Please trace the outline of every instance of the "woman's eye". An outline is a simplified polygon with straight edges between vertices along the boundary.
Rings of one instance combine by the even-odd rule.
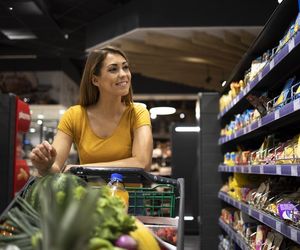
[[[128,71],[129,70],[129,66],[127,65],[123,67],[124,72],[125,71]]]
[[[117,68],[111,68],[110,67],[109,72],[116,72],[117,70]]]

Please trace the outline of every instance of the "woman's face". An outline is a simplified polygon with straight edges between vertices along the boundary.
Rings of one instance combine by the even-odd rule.
[[[128,63],[124,57],[118,54],[108,53],[103,63],[99,76],[93,76],[93,83],[100,88],[100,93],[102,94],[107,93],[116,96],[124,96],[128,94],[131,82],[131,75]]]

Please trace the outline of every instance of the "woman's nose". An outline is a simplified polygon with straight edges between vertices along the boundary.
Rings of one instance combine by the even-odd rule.
[[[119,75],[122,76],[126,76],[127,74],[127,72],[125,70],[121,69],[120,68]]]

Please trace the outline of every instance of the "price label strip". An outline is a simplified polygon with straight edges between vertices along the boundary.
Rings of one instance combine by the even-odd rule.
[[[277,175],[281,175],[282,173],[281,169],[282,171],[282,169],[280,165],[276,165],[276,173]]]
[[[275,113],[275,120],[279,119],[280,117],[280,115],[279,110],[276,110]]]
[[[288,49],[290,53],[294,48],[295,46],[295,39],[294,38],[290,40],[288,44]]]
[[[273,58],[270,62],[270,69],[271,71],[274,67],[275,65],[274,60]]]
[[[300,109],[300,98],[296,99],[293,103],[293,107],[294,111],[296,111]]]

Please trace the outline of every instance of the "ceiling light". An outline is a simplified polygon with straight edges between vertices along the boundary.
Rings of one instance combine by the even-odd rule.
[[[11,40],[20,40],[31,39],[35,39],[37,38],[31,31],[27,30],[1,30],[1,31],[5,36]]]
[[[176,111],[176,109],[172,107],[153,107],[155,108],[151,108],[150,111],[151,115],[153,113],[157,115],[167,115],[174,114]]]
[[[35,133],[36,131],[36,129],[34,128],[30,128],[29,132],[31,133]]]
[[[156,119],[157,118],[157,114],[153,113],[150,113],[150,114],[151,119]]]
[[[9,10],[12,11],[13,9],[13,7],[9,7]]]
[[[227,82],[225,81],[222,82],[222,87],[224,87],[225,86]]]
[[[283,0],[278,0],[278,2],[279,4],[283,2]]]
[[[44,124],[43,123],[43,121],[41,120],[37,120],[37,124],[40,125]]]
[[[61,115],[65,113],[65,109],[60,109],[59,112],[60,116]]]
[[[181,57],[181,59],[187,62],[196,63],[206,63],[208,62],[204,59],[196,57]]]
[[[200,127],[199,126],[183,127],[182,127],[178,126],[180,127],[175,127],[175,131],[178,132],[198,132],[200,131]]]
[[[179,115],[181,119],[184,119],[185,118],[185,114],[184,113],[180,113],[180,115]]]
[[[44,115],[42,114],[38,114],[37,117],[39,119],[44,119]]]

